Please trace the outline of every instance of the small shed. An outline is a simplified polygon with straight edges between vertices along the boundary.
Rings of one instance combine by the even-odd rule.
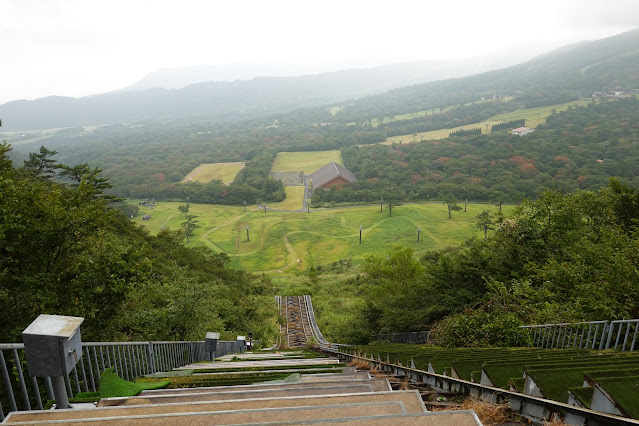
[[[523,136],[530,133],[534,132],[534,130],[530,128],[526,127],[520,127],[512,130],[512,134],[516,135]]]

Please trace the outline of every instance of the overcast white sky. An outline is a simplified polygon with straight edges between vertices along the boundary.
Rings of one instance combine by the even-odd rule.
[[[542,0],[528,1],[506,0],[385,0],[172,0],[2,0],[0,7],[0,104],[14,99],[32,99],[50,95],[81,96],[118,89],[134,82],[153,70],[207,64],[276,62],[314,64],[319,71],[428,59],[468,57],[529,41],[554,41],[569,42],[601,38],[639,27],[639,0]]]

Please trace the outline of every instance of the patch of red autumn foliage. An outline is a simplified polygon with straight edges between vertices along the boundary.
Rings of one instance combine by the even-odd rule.
[[[534,174],[538,173],[538,171],[533,163],[527,163],[519,166],[519,169],[523,172],[527,174]]]
[[[516,165],[523,165],[531,163],[534,163],[534,160],[520,155],[515,155],[509,159],[510,162]]]

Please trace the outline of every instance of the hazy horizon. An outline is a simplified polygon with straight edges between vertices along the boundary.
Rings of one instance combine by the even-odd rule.
[[[173,2],[157,1],[150,5],[140,0],[91,1],[71,0],[8,0],[3,3],[4,24],[0,28],[0,37],[3,41],[3,76],[0,82],[0,104],[14,100],[58,96],[79,97],[122,89],[135,83],[156,70],[232,64],[288,64],[294,70],[288,75],[296,75],[428,60],[470,58],[517,46],[548,45],[549,49],[576,42],[603,38],[639,27],[639,3],[632,0],[613,0],[596,4],[587,4],[573,0],[558,1],[540,0],[534,6],[501,0],[482,2],[463,1],[435,3],[401,0],[392,3],[353,1],[296,2],[292,0],[252,1],[223,3],[198,0],[183,0],[177,8]]]

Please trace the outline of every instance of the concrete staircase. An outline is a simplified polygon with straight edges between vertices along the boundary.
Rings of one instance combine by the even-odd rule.
[[[91,404],[63,410],[12,412],[4,423],[15,425],[25,424],[156,425],[178,424],[182,426],[201,425],[277,424],[316,424],[367,425],[373,424],[430,425],[480,425],[473,411],[427,412],[420,395],[416,390],[393,391],[387,379],[371,377],[369,373],[339,364],[332,358],[299,358],[285,352],[249,353],[233,356],[240,359],[217,360],[213,362],[193,364],[182,368],[194,371],[193,375],[214,377],[219,369],[238,368],[233,374],[256,374],[260,371],[305,372],[300,375],[289,376],[287,380],[248,385],[168,389],[145,391],[134,397],[104,398],[95,405]]]
[[[290,349],[286,351],[247,352],[222,356],[214,361],[189,364],[163,376],[170,380],[172,376],[188,376],[188,381],[175,381],[183,387],[143,391],[133,397],[104,398],[94,404],[79,404],[73,409],[38,411],[12,412],[3,423],[14,425],[88,424],[93,425],[227,425],[264,424],[273,425],[308,424],[373,425],[402,425],[475,426],[481,424],[473,411],[428,412],[417,389],[393,391],[387,378],[376,378],[365,372],[340,364],[338,359]],[[303,348],[314,339],[326,343],[315,323],[310,297],[279,297],[280,313],[286,320],[281,329],[280,348]],[[203,382],[210,384],[218,380],[229,382],[229,378],[245,380],[251,385],[209,386],[190,387]],[[255,383],[269,373],[287,379]]]

